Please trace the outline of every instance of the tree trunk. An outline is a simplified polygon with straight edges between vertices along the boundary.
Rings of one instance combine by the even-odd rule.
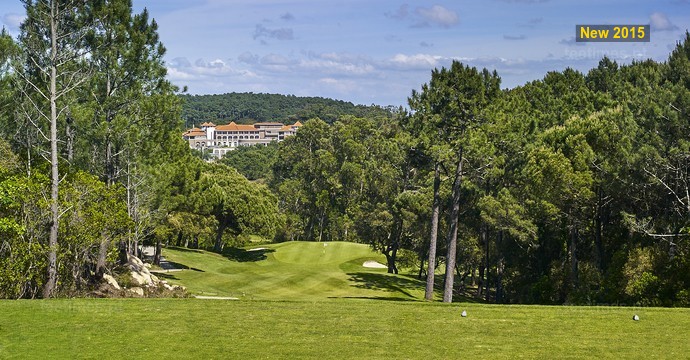
[[[497,266],[496,286],[496,290],[495,299],[496,303],[502,303],[504,299],[504,295],[503,284],[502,282],[504,273],[505,265],[505,259],[503,255],[499,255]],[[500,248],[503,241],[503,232],[502,230],[498,232],[497,239],[497,248]],[[488,297],[488,288],[487,290],[487,299]]]
[[[222,223],[224,222],[219,222],[219,223],[216,236],[216,240],[214,246],[214,251],[218,253],[222,252],[223,245],[222,242],[222,236],[227,226]]]
[[[106,135],[106,143],[105,166],[105,181],[107,185],[112,185],[115,180],[114,159],[112,143],[110,139],[110,135]]]
[[[420,264],[418,272],[418,278],[420,281],[423,277],[424,273],[424,268],[425,262],[424,255],[423,255],[420,256]]]
[[[446,265],[444,290],[443,301],[448,303],[452,303],[454,283],[454,271],[456,259],[457,238],[460,203],[460,196],[462,179],[463,163],[463,150],[461,147],[458,152],[458,162],[452,191],[453,196],[451,212],[449,221],[450,227],[447,240],[448,246]]]
[[[485,272],[485,268],[483,264],[479,266],[478,274],[479,280],[479,281],[476,294],[475,296],[477,299],[481,299],[483,294],[484,280]]]
[[[182,246],[183,234],[181,230],[178,230],[176,245],[177,246],[179,247]]]
[[[383,253],[386,257],[387,261],[387,268],[388,266],[387,272],[393,274],[398,274],[398,269],[395,263],[396,262],[397,254],[397,246],[392,245],[388,247],[388,249]]]
[[[325,216],[325,208],[321,215],[319,223],[319,233],[318,242],[322,242],[323,228]]]
[[[385,253],[387,260],[388,269],[388,273],[394,274],[398,274],[398,269],[396,264],[397,256],[397,252],[399,249],[400,239],[402,234],[402,230],[403,222],[401,218],[397,218],[394,224],[393,232],[391,235],[392,239],[386,249]]]
[[[97,256],[96,277],[101,278],[104,272],[106,262],[108,246],[108,241],[106,238],[102,238],[99,247],[98,258]]]
[[[73,120],[69,114],[68,115],[66,121],[65,135],[66,137],[66,152],[67,160],[70,164],[73,160],[74,154],[74,140],[75,132],[73,128],[72,129]]]
[[[601,272],[603,268],[603,247],[602,234],[603,230],[602,217],[603,205],[602,203],[603,199],[603,195],[600,187],[597,192],[597,208],[595,222],[595,260],[598,270]]]
[[[54,293],[57,281],[57,256],[59,219],[58,198],[59,179],[58,162],[57,123],[57,86],[56,82],[57,78],[57,25],[56,21],[57,15],[57,3],[51,3],[50,35],[51,39],[51,45],[50,86],[50,109],[51,113],[50,118],[51,168],[51,225],[49,239],[48,262],[47,279],[43,291],[43,298],[50,298]]]
[[[489,248],[488,231],[486,223],[482,223],[480,227],[480,241],[484,248],[484,263],[479,265],[479,283],[477,291],[476,297],[481,299],[482,294],[488,294],[489,281],[488,280],[488,270],[490,266],[489,259]],[[484,287],[486,287],[486,291],[484,291]]]
[[[159,266],[160,266],[161,257],[162,253],[162,241],[159,237],[157,240],[155,249],[154,254],[153,264]]]
[[[579,236],[577,227],[574,222],[571,228],[570,245],[570,256],[571,264],[570,274],[571,290],[575,290],[578,286],[578,268],[577,245],[577,241]]]
[[[433,301],[436,262],[437,242],[438,224],[440,208],[440,198],[439,194],[440,182],[440,164],[436,161],[434,172],[433,199],[429,249],[428,258],[428,265],[425,294],[425,299],[429,301]]]

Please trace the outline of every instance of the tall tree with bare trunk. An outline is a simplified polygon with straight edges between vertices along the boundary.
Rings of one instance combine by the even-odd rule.
[[[58,194],[60,179],[58,143],[58,122],[64,115],[69,103],[68,95],[87,79],[86,72],[80,62],[86,57],[86,51],[80,44],[84,37],[83,16],[84,2],[63,0],[23,0],[28,16],[22,25],[19,40],[25,55],[22,63],[17,65],[16,70],[21,91],[24,96],[24,116],[38,131],[45,142],[49,143],[49,150],[41,154],[50,162],[51,173],[50,228],[48,246],[48,261],[47,280],[43,289],[43,298],[49,298],[55,293],[57,282],[57,271],[58,229],[60,214]]]

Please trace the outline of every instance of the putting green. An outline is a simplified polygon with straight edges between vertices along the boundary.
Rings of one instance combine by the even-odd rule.
[[[178,248],[164,249],[163,254],[168,260],[188,269],[161,274],[160,278],[166,278],[170,283],[186,286],[192,294],[210,296],[228,296],[243,299],[269,299],[276,300],[289,299],[368,298],[423,299],[424,283],[411,276],[386,274],[386,269],[365,268],[362,263],[370,260],[385,264],[385,257],[372,251],[367,245],[343,242],[289,242],[285,243],[255,246],[244,249],[229,249],[222,254]]]

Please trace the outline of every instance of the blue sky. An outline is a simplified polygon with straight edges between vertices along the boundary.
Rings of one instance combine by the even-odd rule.
[[[170,80],[179,86],[187,85],[191,94],[206,94],[230,92],[258,92],[330,97],[360,104],[405,105],[407,97],[429,79],[432,68],[447,66],[455,59],[480,68],[496,69],[502,78],[502,86],[508,89],[542,77],[549,71],[570,67],[583,71],[590,69],[605,55],[621,63],[647,59],[663,61],[690,26],[690,0],[619,0],[606,1],[584,0],[476,0],[472,1],[314,0],[133,0],[135,12],[147,7],[158,23],[160,36],[167,49],[166,61]],[[651,24],[652,31],[650,43],[575,43],[574,38],[576,24]],[[24,10],[19,0],[2,0],[0,13],[2,24],[15,34]]]

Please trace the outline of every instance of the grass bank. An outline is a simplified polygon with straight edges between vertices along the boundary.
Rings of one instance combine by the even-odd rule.
[[[163,256],[187,270],[165,273],[160,276],[172,283],[186,286],[192,294],[210,296],[236,297],[241,299],[264,300],[316,300],[332,298],[361,298],[418,300],[424,297],[424,282],[410,276],[386,274],[386,270],[363,267],[365,261],[385,262],[385,256],[372,251],[367,245],[344,242],[289,242],[277,244],[263,244],[245,249],[229,249],[222,254],[179,248],[164,249]]]

